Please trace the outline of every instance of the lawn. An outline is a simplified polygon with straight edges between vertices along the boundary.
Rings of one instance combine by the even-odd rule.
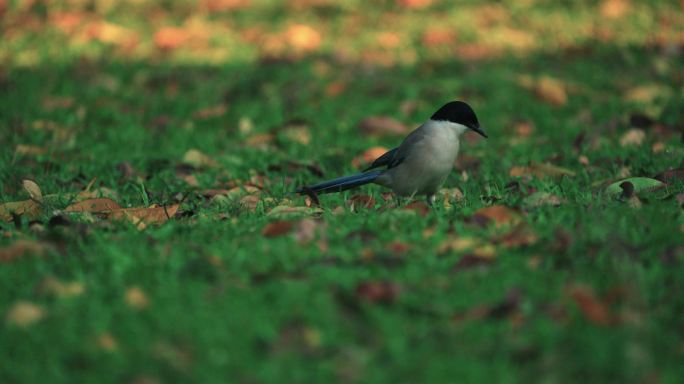
[[[679,383],[684,377],[684,120],[684,15],[680,2],[577,1],[563,8],[552,3],[465,1],[457,7],[435,1],[336,2],[324,1],[138,1],[125,5],[100,0],[68,6],[39,2],[0,2],[0,144],[0,383],[332,382],[549,382]],[[456,165],[432,209],[419,200],[399,200],[377,185],[311,199],[292,192],[300,186],[359,171],[381,148],[390,149],[446,101],[464,99],[474,108],[490,139],[466,133]]]

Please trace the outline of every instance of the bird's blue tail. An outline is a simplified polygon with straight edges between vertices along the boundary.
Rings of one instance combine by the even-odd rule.
[[[312,191],[319,194],[338,192],[350,189],[373,182],[373,181],[385,171],[378,170],[378,171],[369,172],[348,176],[341,177],[298,189],[296,192],[303,193],[306,191]]]

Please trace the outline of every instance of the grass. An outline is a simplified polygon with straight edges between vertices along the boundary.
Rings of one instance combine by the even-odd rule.
[[[338,61],[327,53],[298,59],[216,65],[142,60],[73,60],[54,65],[8,66],[0,84],[0,178],[2,203],[27,199],[20,181],[34,179],[44,194],[64,196],[35,220],[22,216],[0,224],[2,251],[25,239],[41,248],[0,264],[0,311],[4,316],[0,332],[0,381],[5,382],[539,382],[680,382],[684,342],[682,331],[684,218],[679,197],[684,190],[681,176],[658,191],[638,193],[640,204],[606,196],[604,186],[629,175],[651,177],[684,164],[681,52],[674,55],[641,45],[603,44],[550,52],[539,50],[473,62],[438,57],[385,67]],[[463,198],[440,202],[424,216],[384,200],[377,185],[338,195],[321,196],[322,213],[314,215],[314,238],[306,238],[307,214],[269,215],[278,206],[305,206],[304,198],[289,193],[298,186],[322,179],[305,168],[290,165],[293,160],[317,165],[327,178],[353,172],[352,159],[373,145],[396,146],[402,137],[359,135],[356,124],[369,115],[390,115],[415,127],[441,104],[457,97],[470,102],[491,139],[465,141],[458,170],[449,177],[446,187],[462,190]],[[82,190],[93,179],[124,207],[181,204],[181,214],[162,225],[140,229],[128,222],[108,221],[86,214],[54,214],[68,205],[67,195]],[[479,225],[478,211],[493,204],[519,209],[524,229],[535,236],[514,247],[501,243],[511,226]],[[247,183],[251,179],[265,182],[254,211],[243,206],[238,197],[206,199],[200,191]],[[546,92],[536,95],[520,83],[524,76],[556,78],[569,97],[564,105],[553,106]],[[549,163],[573,172],[574,176],[510,176],[510,168]],[[639,145],[621,145],[632,115],[647,115],[657,123],[640,127],[646,135]],[[563,200],[558,206],[529,207],[524,199],[535,191],[549,192]],[[215,165],[196,168],[181,164],[190,148],[206,154]],[[377,202],[374,208],[349,211],[347,201],[355,194],[370,194]],[[265,237],[264,228],[282,221],[292,222],[292,232]],[[18,303],[30,303],[41,315],[12,317]],[[228,112],[201,118],[195,112],[225,103]],[[43,148],[43,154],[17,154],[19,144]],[[531,136],[521,135],[514,126],[522,120],[534,126]],[[341,93],[332,95],[326,88],[335,81],[344,84]],[[459,238],[472,246],[447,248]],[[413,111],[399,108],[406,101],[416,102]],[[272,134],[262,145],[254,144],[262,134]],[[195,176],[195,187],[182,177]]]

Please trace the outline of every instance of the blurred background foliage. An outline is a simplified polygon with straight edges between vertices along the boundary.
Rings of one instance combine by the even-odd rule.
[[[37,0],[0,0],[2,39],[0,43],[0,62],[7,66],[32,66],[72,61],[76,59],[113,60],[141,60],[160,62],[216,64],[229,62],[250,63],[266,60],[294,60],[308,56],[328,56],[340,61],[376,66],[412,65],[423,60],[447,60],[455,58],[472,61],[495,58],[508,53],[524,55],[537,51],[551,52],[576,49],[596,43],[624,46],[634,45],[676,50],[684,44],[684,4],[680,1],[640,1],[618,0],[590,1],[551,1],[509,0],[493,2],[467,1],[401,0],[370,1],[298,0],[283,1],[265,0],[176,0],[172,1],[128,0],[75,0],[59,1]]]

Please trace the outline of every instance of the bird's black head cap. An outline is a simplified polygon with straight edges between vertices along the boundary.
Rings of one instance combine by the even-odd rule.
[[[447,121],[463,125],[469,128],[483,136],[487,137],[483,130],[481,128],[476,115],[472,108],[466,103],[462,101],[453,101],[444,105],[431,116],[431,120],[442,121]]]

